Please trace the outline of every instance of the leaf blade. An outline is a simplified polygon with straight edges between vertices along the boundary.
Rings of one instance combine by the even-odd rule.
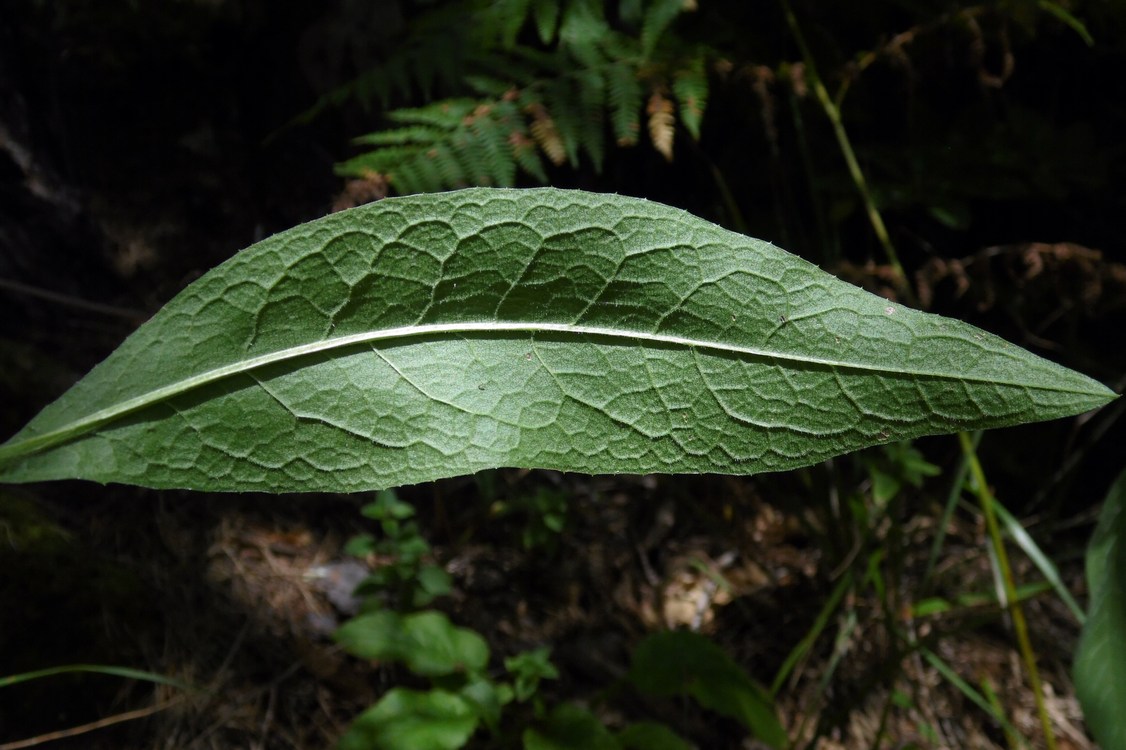
[[[1123,636],[1126,631],[1126,471],[1116,479],[1109,491],[1095,531],[1087,550],[1086,569],[1091,596],[1087,620],[1083,628],[1073,667],[1076,691],[1088,725],[1100,744],[1107,748],[1122,747],[1126,742],[1126,726],[1121,719],[1122,707],[1126,698],[1126,647]]]
[[[0,449],[0,479],[19,482],[68,476],[205,489],[364,489],[405,484],[502,465],[593,471],[753,471],[789,468],[887,439],[1064,416],[1096,407],[1114,396],[1105,387],[966,325],[909,310],[859,291],[773,246],[728,232],[675,209],[633,199],[568,191],[478,189],[388,200],[321,219],[257,243],[186,289],[73,389]],[[339,462],[302,454],[344,454]]]

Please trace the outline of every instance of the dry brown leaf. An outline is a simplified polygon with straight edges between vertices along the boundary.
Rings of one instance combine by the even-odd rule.
[[[675,126],[674,106],[672,102],[663,96],[661,92],[654,92],[650,97],[647,107],[649,135],[654,148],[668,161],[672,161]]]

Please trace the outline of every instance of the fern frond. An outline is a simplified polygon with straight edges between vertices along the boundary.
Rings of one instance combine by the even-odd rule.
[[[435,147],[421,152],[412,160],[422,179],[418,192],[432,192],[440,190],[445,186],[442,176],[442,171],[439,167],[438,162],[439,152]],[[393,170],[389,175],[392,179],[396,176]]]
[[[606,62],[601,47],[603,43],[611,34],[611,29],[604,16],[602,4],[602,0],[572,0],[565,13],[560,28],[559,35],[561,46],[582,65],[588,68],[598,67]]]
[[[649,136],[653,146],[667,161],[672,161],[675,129],[674,105],[657,90],[650,97],[647,107]]]
[[[515,130],[510,133],[509,142],[516,162],[522,170],[532,176],[542,184],[549,182],[544,166],[536,146],[536,141],[532,139],[522,130]]]
[[[370,71],[358,78],[356,82],[355,97],[366,111],[373,109],[377,99],[381,106],[386,106],[395,94],[405,100],[412,95],[412,74],[413,66],[408,59],[400,58],[389,62],[375,71]]]
[[[387,68],[362,84],[383,102],[401,87],[416,90],[455,74],[457,91],[474,95],[441,99],[423,107],[396,109],[385,114],[393,127],[356,140],[372,150],[340,165],[341,173],[385,175],[398,193],[477,184],[512,185],[521,171],[542,182],[547,181],[546,163],[577,168],[585,158],[600,172],[606,157],[608,133],[619,147],[638,143],[643,121],[653,148],[671,161],[678,116],[691,136],[698,139],[709,92],[704,50],[661,41],[678,14],[696,8],[696,0],[618,0],[613,27],[607,20],[608,0],[448,0],[416,17],[415,31],[431,25],[459,29],[452,50],[437,49],[425,60],[415,55],[431,42],[411,41],[392,57]],[[530,23],[546,46],[538,47],[519,41]],[[451,25],[450,8],[464,15]],[[451,71],[455,58],[462,68]]]
[[[707,102],[709,87],[705,66],[705,56],[701,53],[692,58],[688,66],[676,72],[673,80],[672,87],[678,103],[680,120],[694,139],[698,140],[700,136],[700,128]]]
[[[442,142],[435,145],[427,155],[431,160],[440,178],[441,185],[445,187],[464,187],[474,183],[467,179],[463,163],[449,143]]]
[[[487,12],[488,16],[496,18],[500,21],[499,38],[502,47],[507,50],[512,49],[515,45],[518,34],[528,18],[532,0],[497,0],[494,5]]]
[[[340,172],[348,174],[378,174],[384,176],[397,193],[421,192],[475,185],[513,186],[516,182],[517,170],[521,169],[541,181],[546,181],[546,174],[536,149],[536,142],[529,135],[524,115],[512,91],[500,99],[475,101],[469,113],[457,118],[448,117],[449,107],[442,108],[447,127],[413,125],[388,132],[382,139],[375,133],[370,141],[386,140],[386,144],[376,144],[376,149],[339,165]],[[541,136],[546,148],[551,148],[551,129],[555,127],[541,104]],[[393,119],[410,120],[432,115],[432,107],[395,112]],[[555,137],[559,159],[565,160],[567,155],[561,139],[556,132]],[[459,115],[465,112],[465,101],[456,108]]]
[[[489,159],[482,146],[467,128],[462,128],[449,139],[451,149],[455,155],[462,168],[462,182],[467,185],[481,185],[490,173]],[[452,187],[458,183],[451,183]]]
[[[419,149],[418,145],[386,147],[363,153],[336,165],[336,172],[343,176],[359,177],[371,173],[386,174],[396,165],[414,156]]]
[[[637,143],[639,133],[643,91],[634,66],[624,63],[619,63],[606,68],[605,73],[611,124],[616,143],[620,146],[631,146]]]
[[[579,151],[583,129],[582,124],[581,105],[575,91],[571,79],[562,77],[546,84],[543,91],[543,105],[554,124],[568,161],[572,168],[577,168],[579,164]]]
[[[563,139],[555,122],[541,103],[535,101],[530,107],[530,113],[533,119],[529,127],[531,133],[536,142],[551,162],[558,167],[567,161],[568,155]]]
[[[494,76],[511,80],[520,86],[530,85],[539,80],[555,77],[567,69],[568,60],[557,52],[547,52],[527,47],[517,47],[509,53],[508,57],[503,59],[499,58],[491,61],[487,69]]]
[[[399,194],[406,194],[420,192],[431,192],[438,189],[421,169],[422,160],[414,158],[398,165],[394,171],[387,174],[387,180]]]
[[[642,19],[643,11],[641,0],[619,0],[618,18],[626,25],[632,29],[639,25]]]
[[[492,98],[500,98],[509,90],[513,88],[513,80],[487,75],[466,75],[464,78],[465,83],[475,92],[480,95]]]
[[[651,56],[661,36],[674,19],[684,11],[691,0],[653,0],[645,11],[640,37],[643,56],[647,58]]]
[[[578,111],[581,117],[580,132],[580,143],[591,159],[596,171],[601,172],[605,154],[605,118],[606,98],[604,78],[598,70],[582,70],[573,75],[577,88],[579,106]]]
[[[551,44],[555,39],[562,0],[533,0],[533,16],[539,37],[543,44]]]
[[[445,130],[439,128],[417,125],[405,127],[375,132],[353,139],[353,143],[360,145],[377,146],[384,146],[410,144],[430,144],[444,136]]]
[[[488,180],[483,184],[493,184],[501,186],[512,186],[515,182],[515,161],[506,139],[507,132],[503,130],[499,122],[494,118],[495,112],[491,110],[479,112],[468,126],[473,139],[479,143],[490,168],[487,174],[481,176]]]
[[[430,125],[438,128],[449,129],[457,126],[464,118],[468,117],[479,104],[477,100],[465,98],[443,100],[418,108],[406,108],[393,111],[387,115],[390,120],[409,124]]]
[[[392,50],[391,54],[358,79],[357,97],[363,100],[378,99],[382,107],[387,108],[395,97],[408,102],[420,92],[424,100],[432,99],[438,90],[450,92],[458,91],[461,86],[461,77],[473,58],[486,51],[464,34],[463,19],[473,12],[478,0],[454,0],[416,18],[404,42]]]

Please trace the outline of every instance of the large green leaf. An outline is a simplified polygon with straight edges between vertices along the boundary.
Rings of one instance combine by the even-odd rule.
[[[386,693],[375,705],[360,714],[340,740],[337,750],[452,750],[463,747],[475,731],[479,722],[471,703],[461,696],[439,690],[422,692],[395,687]]]
[[[453,626],[443,612],[427,611],[404,615],[390,609],[353,617],[336,631],[335,639],[350,653],[363,658],[384,661],[402,661],[416,674],[434,677],[466,672],[481,672],[489,660],[489,649],[483,638],[474,630]]]
[[[685,631],[668,631],[650,635],[638,645],[633,654],[629,675],[630,682],[641,692],[662,697],[690,696],[704,707],[738,720],[760,740],[773,748],[786,748],[788,741],[786,733],[778,719],[770,695],[762,688],[716,644],[699,634]]]
[[[1076,690],[1089,727],[1102,747],[1111,750],[1126,748],[1126,600],[1126,471],[1119,476],[1109,492],[1095,532],[1087,552],[1086,565],[1090,598],[1088,617],[1082,633],[1074,667]]]
[[[624,750],[692,750],[693,746],[663,724],[648,721],[644,721],[630,725],[617,735],[618,742]]]
[[[601,721],[588,710],[572,704],[560,704],[543,721],[524,730],[522,737],[524,750],[619,750],[620,746]]]
[[[598,472],[754,472],[792,468],[877,443],[954,430],[985,428],[1067,416],[1100,406],[1115,396],[1108,388],[968,325],[911,310],[855,289],[774,246],[727,231],[678,210],[632,198],[567,191],[476,189],[386,200],[305,224],[254,245],[190,285],[103,363],[0,448],[0,480],[14,482],[69,478],[212,490],[349,491],[396,486],[503,466]]]

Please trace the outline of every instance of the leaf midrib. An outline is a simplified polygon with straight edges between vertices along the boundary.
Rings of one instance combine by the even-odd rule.
[[[0,463],[38,452],[77,437],[91,430],[148,407],[206,385],[269,365],[323,352],[370,342],[415,338],[446,334],[498,333],[557,333],[615,339],[625,339],[643,343],[660,344],[715,351],[757,358],[883,373],[1027,387],[1028,383],[1012,382],[990,377],[979,377],[817,357],[713,341],[698,340],[669,334],[549,322],[470,321],[465,322],[412,325],[329,338],[260,355],[195,375],[98,411],[64,426],[21,441],[0,446]],[[1086,391],[1046,386],[1039,388],[1078,394]]]

